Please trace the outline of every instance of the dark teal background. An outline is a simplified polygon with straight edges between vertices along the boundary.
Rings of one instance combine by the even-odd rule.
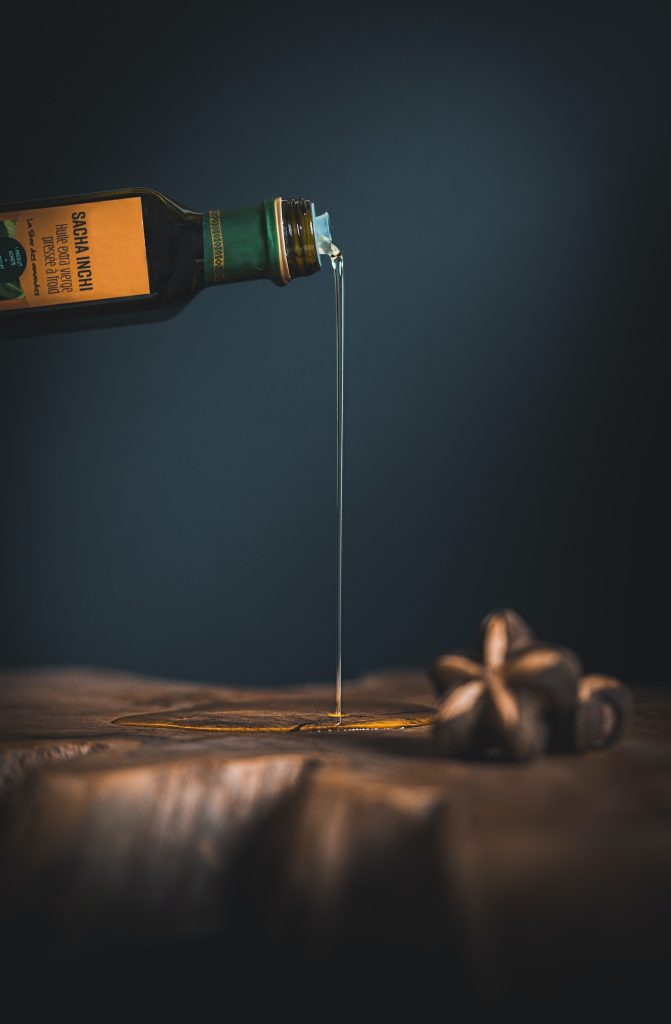
[[[335,7],[285,8],[274,19],[230,14],[222,3],[182,11],[181,21],[89,8],[82,22],[8,27],[2,67],[25,84],[0,162],[0,201],[146,184],[197,210],[257,203],[266,197],[306,195],[331,213],[335,239],[345,252],[347,294],[344,651],[347,676],[390,664],[425,664],[439,651],[469,643],[480,618],[496,604],[516,606],[544,637],[575,645],[589,667],[636,679],[664,677],[669,578],[668,92],[668,28],[659,5],[503,4],[363,8],[337,17]],[[335,362],[332,282],[325,272],[282,289],[265,282],[210,289],[173,321],[156,325],[0,343],[0,659],[3,664],[86,663],[191,679],[270,685],[332,677],[334,664]]]

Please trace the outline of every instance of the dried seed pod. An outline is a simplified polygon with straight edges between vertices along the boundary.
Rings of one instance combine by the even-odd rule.
[[[479,735],[487,687],[482,679],[473,679],[453,688],[439,704],[434,721],[434,736],[441,751],[452,756],[461,757],[472,756],[479,747]]]
[[[552,750],[573,750],[574,738],[574,720],[579,680],[582,673],[582,667],[574,652],[560,646],[536,643],[509,659],[506,666],[506,682],[514,691],[532,689],[542,701],[549,728],[549,744]]]
[[[502,620],[507,636],[507,642],[508,656],[517,653],[535,642],[536,638],[534,633],[525,621],[512,609],[505,608],[491,612],[481,623],[481,633],[484,638],[493,619]]]
[[[543,711],[543,701],[533,693],[521,692],[515,694],[479,679],[467,682],[453,689],[439,705],[434,722],[434,736],[441,751],[450,756],[462,758],[503,759],[521,761],[534,759],[546,751],[548,739],[548,727]]]
[[[485,716],[487,738],[492,753],[507,759],[518,761],[528,761],[542,756],[547,750],[549,735],[549,728],[542,701],[536,694],[528,691],[520,691],[512,696],[516,712],[515,716],[503,721],[492,703],[488,712]]]
[[[630,722],[633,709],[633,702],[630,691],[616,680],[608,676],[588,675],[580,679],[575,717],[574,749],[581,751],[592,749],[603,749],[613,745],[623,734]]]
[[[482,677],[482,662],[488,663],[485,651],[488,636],[497,638],[499,649],[503,651],[503,660],[534,642],[535,636],[529,627],[517,613],[510,609],[504,609],[490,613],[481,624],[481,654],[475,657],[465,652],[455,652],[435,658],[428,672],[440,697],[464,682]]]
[[[482,664],[465,654],[453,653],[436,658],[432,665],[429,673],[433,681],[439,696],[443,696],[463,683],[473,680],[482,678]]]
[[[563,647],[538,642],[526,623],[512,610],[504,609],[490,614],[481,623],[482,650],[481,661],[464,654],[448,654],[436,659],[430,672],[441,700],[435,720],[435,734],[441,748],[447,753],[464,757],[504,757],[516,760],[528,760],[550,750],[598,749],[611,745],[620,737],[631,715],[631,700],[628,690],[615,680],[602,676],[582,676],[582,666],[574,653]]]

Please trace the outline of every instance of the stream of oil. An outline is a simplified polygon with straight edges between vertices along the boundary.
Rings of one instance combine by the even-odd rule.
[[[336,423],[336,471],[337,475],[336,490],[336,642],[335,717],[339,725],[342,721],[342,601],[343,579],[343,452],[344,430],[344,263],[341,251],[332,242],[330,256],[334,274],[336,317],[337,406]]]

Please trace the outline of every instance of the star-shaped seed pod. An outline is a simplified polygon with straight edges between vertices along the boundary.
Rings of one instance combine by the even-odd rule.
[[[436,714],[434,729],[436,738],[445,752],[462,757],[503,757],[515,760],[527,760],[541,755],[547,749],[548,729],[543,713],[543,702],[540,696],[520,685],[514,692],[508,684],[507,676],[511,659],[518,659],[533,641],[533,635],[524,622],[513,611],[491,614],[483,623],[482,662],[461,654],[446,655],[436,660],[432,668],[432,676],[442,698]],[[521,679],[524,674],[517,665],[517,676]]]
[[[525,622],[512,610],[503,610],[490,614],[482,623],[482,661],[463,654],[449,654],[435,660],[431,674],[441,699],[436,715],[434,729],[437,740],[446,753],[463,757],[502,757],[515,760],[529,760],[549,750],[562,751],[593,749],[610,745],[621,735],[631,711],[628,691],[615,680],[599,676],[582,676],[582,666],[574,653],[563,647],[539,642]]]

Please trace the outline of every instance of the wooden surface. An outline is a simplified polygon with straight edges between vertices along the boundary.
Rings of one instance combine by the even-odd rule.
[[[7,673],[0,680],[0,785],[2,789],[2,932],[8,956],[18,960],[78,955],[172,943],[179,957],[200,948],[279,949],[286,955],[437,957],[458,983],[486,1002],[525,986],[532,994],[566,971],[573,984],[601,984],[618,972],[622,979],[659,962],[666,948],[671,875],[671,699],[662,691],[638,691],[634,729],[615,750],[579,756],[554,756],[530,765],[468,764],[436,757],[427,726],[395,732],[229,734],[143,726],[141,721],[205,721],[233,707],[275,717],[328,713],[332,691],[322,687],[268,693],[162,682],[116,673],[80,669]],[[431,714],[433,691],[420,673],[386,673],[346,686],[345,706],[360,713]]]

